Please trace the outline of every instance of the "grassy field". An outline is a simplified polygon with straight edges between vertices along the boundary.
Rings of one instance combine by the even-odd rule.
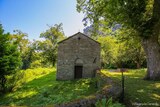
[[[95,84],[94,83],[92,80],[93,79],[85,79],[70,81],[56,81],[56,72],[55,68],[39,68],[37,69],[30,69],[22,71],[18,74],[16,75],[20,76],[21,79],[17,82],[17,84],[21,84],[19,88],[14,92],[9,93],[5,95],[0,98],[0,105],[4,105],[15,106],[19,105],[20,106],[41,106],[57,104],[74,100],[75,99],[81,98],[96,92]]]
[[[160,81],[149,81],[143,80],[143,78],[145,74],[146,70],[145,69],[141,69],[139,70],[129,70],[128,72],[124,73],[125,77],[125,97],[126,103],[130,103],[132,105],[144,105],[146,107],[152,106],[151,107],[160,105]],[[108,70],[102,70],[102,72],[108,76],[112,77],[112,78],[118,82],[122,81],[121,80],[121,73],[111,72],[106,71]]]
[[[96,92],[95,84],[93,79],[84,79],[69,81],[56,81],[56,69],[54,68],[38,68],[36,69],[29,69],[20,71],[17,75],[20,78],[18,82],[17,80],[16,90],[1,97],[0,98],[0,105],[15,106],[41,106],[57,104],[71,101],[76,99],[85,97]],[[148,105],[151,104],[155,105],[159,104],[160,106],[160,81],[146,81],[142,79],[144,77],[146,69],[142,69],[140,70],[129,70],[128,72],[124,73],[125,77],[125,101],[129,104],[145,104],[149,107]],[[121,73],[111,72],[110,72],[106,70],[101,70],[103,71],[101,72],[110,77],[119,83],[121,83]]]

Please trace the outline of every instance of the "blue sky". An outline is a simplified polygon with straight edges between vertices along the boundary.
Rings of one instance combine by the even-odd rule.
[[[78,13],[76,10],[76,0],[0,0],[0,22],[3,26],[4,30],[7,32],[13,33],[13,30],[18,29],[22,31],[23,32],[28,33],[29,38],[30,40],[39,38],[40,33],[44,32],[48,28],[47,24],[49,25],[60,24],[58,23],[63,23],[63,29],[66,36],[70,36],[79,31],[83,32],[83,28],[84,28],[82,20],[84,16],[82,13]]]

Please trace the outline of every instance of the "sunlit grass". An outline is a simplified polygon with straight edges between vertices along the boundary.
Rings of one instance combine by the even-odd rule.
[[[160,81],[151,81],[143,80],[144,75],[145,77],[146,69],[140,69],[138,70],[128,70],[128,72],[124,72],[125,80],[125,98],[126,100],[131,102],[132,103],[159,103],[160,106]],[[121,82],[121,72],[110,72],[106,70],[102,70],[102,74],[103,73],[108,76],[115,80],[116,81]]]
[[[14,92],[9,93],[0,98],[0,105],[19,106],[41,106],[57,104],[66,102],[71,101],[76,99],[85,97],[97,91],[95,87],[95,83],[94,83],[93,79],[84,79],[69,81],[56,81],[56,69],[54,68],[40,68],[36,69],[30,69],[22,71],[21,72],[19,75],[21,76],[21,78],[18,82],[18,84],[22,83],[20,87]]]

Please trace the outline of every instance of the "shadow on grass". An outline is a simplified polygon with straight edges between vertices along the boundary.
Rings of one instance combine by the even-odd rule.
[[[136,103],[141,104],[146,104],[147,106],[148,107],[150,106],[149,104],[153,104],[153,105],[151,105],[153,107],[153,106],[155,104],[159,104],[160,106],[160,81],[151,81],[143,80],[143,78],[145,75],[145,70],[133,70],[131,71],[127,72],[129,73],[124,73],[125,77],[125,99],[130,102],[130,104],[134,105],[132,104]],[[117,81],[121,81],[121,73],[114,73],[108,72],[110,73],[106,73],[110,75],[110,77]]]
[[[96,92],[95,83],[91,80],[93,79],[84,79],[69,81],[56,81],[56,72],[52,72],[48,74],[37,79],[35,79],[25,84],[21,88],[14,92],[6,95],[2,98],[0,100],[0,105],[10,105],[14,106],[18,105],[22,106],[26,105],[27,106],[35,106],[50,105],[57,104],[70,101],[75,99],[84,97],[93,93]]]
[[[125,85],[126,99],[130,99],[132,103],[153,103],[160,102],[160,87],[157,87],[158,83],[160,86],[160,82],[152,81],[148,81],[141,79],[144,77],[134,77],[128,76],[130,77],[126,77],[125,81]]]

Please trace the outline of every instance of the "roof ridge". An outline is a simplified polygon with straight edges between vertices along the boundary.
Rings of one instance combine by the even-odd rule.
[[[83,33],[79,32],[76,33],[71,36],[70,36],[67,38],[59,42],[58,43],[58,44],[63,42],[64,41],[65,41],[77,35],[77,34],[81,34],[86,37],[99,44],[101,44],[99,42],[93,39],[87,35]]]

